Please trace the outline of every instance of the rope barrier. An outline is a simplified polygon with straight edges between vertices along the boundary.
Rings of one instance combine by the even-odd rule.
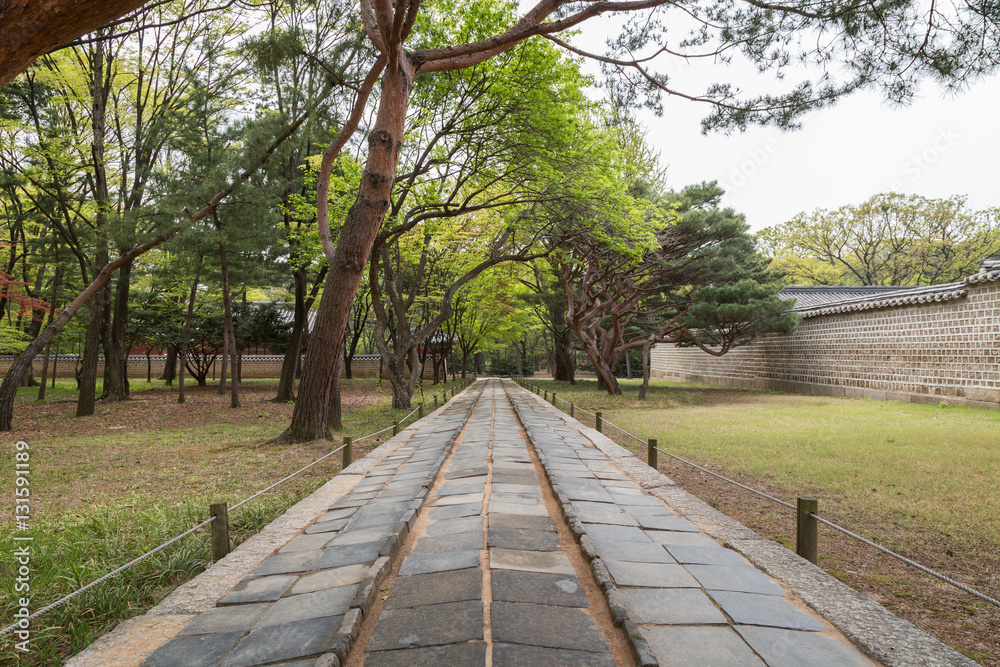
[[[21,619],[9,626],[0,630],[0,638],[17,629],[21,623],[26,623],[58,607],[81,594],[111,578],[213,522],[216,517],[214,516],[145,553],[77,590]],[[331,451],[318,459],[231,507],[228,511],[232,512],[251,501],[298,475],[344,449],[346,444],[336,449]],[[377,436],[392,429],[391,426],[379,431],[357,438],[354,442]],[[417,413],[421,406],[426,405],[430,401],[426,401],[400,420],[401,423]]]
[[[209,519],[125,564],[77,590],[48,605],[0,631],[0,638],[18,628],[21,623],[30,621],[65,603],[71,599],[115,576],[121,572],[142,561],[183,538],[211,523],[217,517],[213,516]]]
[[[851,531],[810,512],[816,520],[877,550],[885,554],[893,557],[923,572],[949,584],[967,593],[996,606],[1000,608],[1000,600],[995,599],[932,569],[886,548]]]
[[[895,558],[923,572],[993,605],[1000,607],[1000,601],[917,562],[863,537],[816,514],[809,514],[819,522],[885,554]],[[797,510],[796,506],[701,466],[669,452],[659,447],[653,447],[656,451],[690,466],[792,510]],[[647,442],[604,418],[603,423],[614,428],[642,444]],[[576,405],[577,411],[590,413]]]

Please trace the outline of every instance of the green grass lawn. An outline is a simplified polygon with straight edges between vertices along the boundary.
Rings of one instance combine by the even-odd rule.
[[[208,504],[224,500],[231,506],[339,446],[342,436],[360,437],[391,426],[411,410],[393,410],[388,386],[380,387],[372,380],[344,381],[344,429],[333,440],[281,447],[259,446],[285,429],[294,406],[269,402],[277,385],[272,381],[247,381],[241,386],[242,408],[230,409],[228,396],[218,396],[215,387],[190,387],[187,404],[176,404],[176,390],[132,380],[132,401],[98,406],[95,416],[75,418],[75,382],[58,380],[55,391],[49,389],[44,403],[35,402],[37,387],[19,389],[14,428],[0,458],[0,479],[14,479],[14,440],[24,438],[31,444],[31,532],[32,538],[31,611],[37,610],[208,518]],[[210,537],[204,529],[32,622],[31,654],[15,653],[11,635],[0,638],[0,664],[57,665],[127,618],[139,615],[210,564]],[[338,472],[343,458],[339,453],[230,515],[233,546],[247,539]],[[14,562],[6,557],[0,563],[0,625],[12,623],[16,599]],[[0,543],[11,553],[15,532],[11,483],[3,482],[7,501],[0,508]],[[392,436],[391,432],[354,444],[355,460]],[[423,389],[426,400],[456,385],[451,383]],[[420,390],[414,395],[414,408],[420,401]]]
[[[880,523],[907,525],[918,537],[923,530],[939,531],[964,544],[1000,543],[1000,410],[793,395],[653,381],[647,401],[637,401],[638,381],[622,381],[623,395],[613,397],[596,390],[596,380],[583,380],[574,386],[549,380],[536,380],[545,389],[590,411],[602,410],[604,417],[643,439],[656,438],[662,448],[700,464],[765,481],[788,492],[784,500],[794,503],[796,495],[817,495],[823,508],[846,516],[861,512]]]

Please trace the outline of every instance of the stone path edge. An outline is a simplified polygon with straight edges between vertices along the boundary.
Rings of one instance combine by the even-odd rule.
[[[224,596],[245,577],[250,575],[263,561],[296,537],[332,504],[352,490],[381,461],[407,442],[425,421],[417,420],[360,459],[356,460],[307,497],[298,502],[256,534],[193,579],[180,586],[143,615],[124,621],[67,661],[65,667],[132,667],[172,638],[197,615],[213,608],[217,600]],[[360,586],[359,595],[367,590],[373,598],[380,580],[391,570],[399,548],[392,548],[390,558],[379,558]],[[339,635],[352,625],[358,628],[371,602],[369,598],[363,610],[353,609],[345,616]],[[426,417],[428,418],[443,410],[468,391],[480,388],[477,384],[472,384]],[[347,640],[347,651],[357,633]],[[327,659],[324,664],[335,665],[339,663]],[[447,447],[454,446],[454,436]]]
[[[639,667],[659,667],[659,662],[635,621],[630,618],[622,596],[612,578],[603,560],[594,549],[584,525],[577,516],[570,500],[560,486],[549,464],[547,454],[532,443],[536,454],[545,470],[547,478],[559,503],[572,533],[576,536],[583,554],[589,561],[592,572],[597,583],[603,591],[610,610],[613,622],[624,629],[631,645]],[[517,401],[510,401],[514,411],[521,417]],[[542,400],[543,405],[549,405]]]
[[[603,434],[571,417],[529,390],[517,387],[525,392],[550,414],[557,416],[570,427],[578,430],[634,480],[702,530],[746,558],[763,571],[781,582],[864,652],[887,667],[977,667],[977,663],[939,641],[778,543],[767,539],[679,487],[673,480],[647,465],[635,455]],[[620,617],[642,666],[657,664],[648,645],[639,644],[635,638],[645,642],[634,623],[628,619],[617,590],[601,560],[582,537],[586,532],[581,522],[575,518],[567,497],[557,489],[549,475],[573,531],[581,541],[581,548],[589,558],[596,578],[608,597],[608,602],[617,623]],[[643,662],[648,654],[653,663]]]

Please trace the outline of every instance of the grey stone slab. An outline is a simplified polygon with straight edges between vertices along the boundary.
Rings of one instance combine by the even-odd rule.
[[[288,595],[296,595],[345,586],[362,582],[370,566],[366,563],[352,565],[314,572],[300,577],[288,591]]]
[[[556,531],[544,531],[515,528],[500,528],[491,526],[488,537],[487,545],[492,548],[515,549],[533,551],[557,551],[560,547],[559,539]]]
[[[318,518],[316,522],[324,522],[341,519],[348,519],[353,515],[357,508],[344,508],[329,510]]]
[[[309,569],[310,565],[320,557],[323,552],[319,550],[299,551],[288,553],[280,553],[264,560],[253,572],[253,576],[294,573],[304,572]]]
[[[638,624],[669,625],[726,624],[727,619],[706,594],[700,589],[678,588],[631,588],[622,590],[630,618]]]
[[[427,605],[406,609],[388,609],[382,612],[365,650],[371,652],[460,643],[483,639],[483,609],[481,600]]]
[[[610,650],[599,627],[593,619],[582,609],[498,601],[491,605],[491,621],[493,640],[500,643],[512,643],[553,648],[571,649],[610,654]]]
[[[603,503],[587,501],[571,501],[574,510],[579,511],[615,512],[621,512],[621,509],[615,503]]]
[[[650,530],[646,534],[652,541],[665,547],[672,545],[683,546],[695,546],[715,548],[721,545],[709,536],[703,533],[694,533],[671,531]]]
[[[531,530],[555,530],[555,523],[549,516],[527,516],[514,514],[498,513],[488,513],[488,524],[491,530],[495,528],[515,528]]]
[[[760,627],[736,626],[736,629],[743,637],[764,659],[770,667],[870,667],[871,662],[846,642],[813,633],[782,629]]]
[[[478,550],[484,548],[484,533],[480,526],[479,530],[459,533],[452,533],[441,535],[426,536],[418,539],[411,553],[438,553],[452,551],[461,551]]]
[[[548,512],[541,505],[527,503],[517,503],[504,500],[502,495],[500,500],[491,497],[488,510],[491,513],[496,513],[513,514],[525,516],[548,516]],[[532,503],[539,502],[536,500],[531,500]]]
[[[478,667],[486,664],[486,642],[467,642],[467,643],[379,652],[368,654],[365,661],[365,667],[440,667],[445,666]]]
[[[609,494],[615,503],[622,507],[624,511],[629,511],[633,508],[642,506],[660,508],[664,507],[663,501],[653,496],[645,495],[633,495],[614,493]]]
[[[485,477],[479,481],[469,482],[464,481],[460,482],[449,481],[443,484],[434,492],[439,496],[448,496],[461,495],[471,493],[482,493],[485,487]]]
[[[602,558],[635,562],[666,563],[676,563],[675,559],[661,546],[653,543],[629,542],[621,542],[603,539],[593,539],[593,543],[597,552]]]
[[[512,644],[494,644],[493,663],[494,667],[613,667],[615,663],[610,655],[605,653],[593,653],[581,651]]]
[[[681,517],[670,515],[639,515],[635,517],[641,527],[650,530],[659,530],[687,532],[699,532],[699,529],[689,522]]]
[[[384,540],[354,544],[340,545],[327,547],[312,565],[311,570],[319,570],[363,563],[373,563],[378,557],[379,550],[384,542]]]
[[[304,530],[307,535],[318,534],[328,534],[329,537],[333,537],[332,533],[335,533],[347,525],[349,519],[336,519],[328,521],[318,521]]]
[[[482,600],[482,571],[477,567],[464,569],[397,577],[393,583],[385,604],[385,609],[407,608],[425,605],[476,600]]]
[[[359,494],[351,493],[344,496],[335,503],[329,507],[332,510],[352,507],[357,508],[365,505],[378,494],[373,492]]]
[[[474,516],[434,521],[427,524],[426,531],[428,535],[440,535],[481,530],[483,526],[483,519],[479,514]]]
[[[625,503],[619,503],[621,510],[635,516],[675,516],[673,512],[664,505],[629,505]]]
[[[734,551],[721,546],[705,547],[674,545],[665,545],[666,550],[679,562],[686,564],[701,564],[740,567],[748,565],[747,561]]]
[[[488,474],[488,469],[485,464],[473,467],[456,469],[449,469],[445,475],[445,479],[460,479],[473,477],[484,476]]]
[[[494,483],[508,484],[533,485],[538,483],[538,479],[533,471],[527,470],[522,471],[518,470],[502,470],[498,472],[494,471],[493,480]]]
[[[785,599],[770,595],[725,591],[708,591],[708,593],[737,624],[765,626],[822,632],[826,629],[823,623],[801,611]]]
[[[575,512],[580,521],[591,524],[601,524],[625,526],[637,526],[640,524],[634,516],[620,512],[599,511],[587,510],[576,510]]]
[[[534,495],[541,496],[540,488],[536,485],[520,484],[508,484],[494,483],[492,486],[492,494],[497,495],[505,495],[509,494],[518,495]]]
[[[786,592],[784,588],[762,572],[751,566],[737,567],[689,564],[684,567],[707,589],[753,593],[782,596]]]
[[[589,601],[579,579],[574,575],[544,573],[499,569],[494,569],[492,573],[492,596],[494,600],[574,607],[589,607]]]
[[[216,606],[224,606],[228,605],[267,602],[273,602],[282,596],[297,579],[295,575],[274,575],[254,578],[247,578],[241,581],[227,594],[216,602]]]
[[[391,527],[387,529],[385,527],[356,529],[349,526],[345,530],[337,534],[327,545],[327,549],[334,547],[367,543],[384,541],[391,531]]]
[[[359,587],[358,583],[346,586],[321,590],[300,595],[294,595],[280,599],[272,605],[270,610],[260,618],[255,627],[259,628],[271,625],[278,625],[291,622],[316,618],[339,616],[346,614]]]
[[[680,565],[665,563],[645,563],[603,559],[605,564],[618,586],[659,588],[699,588],[699,582]]]
[[[435,507],[473,503],[482,503],[484,499],[484,492],[470,493],[458,495],[453,495],[441,496],[432,502],[432,506]]]
[[[626,526],[602,524],[588,524],[584,524],[588,534],[594,539],[611,540],[622,542],[634,542],[652,544],[652,542],[640,528],[632,526]]]
[[[612,496],[605,490],[598,485],[594,486],[589,485],[585,486],[571,485],[567,483],[561,483],[560,488],[570,500],[606,503],[610,503],[614,502]]]
[[[142,662],[143,667],[215,667],[237,643],[243,635],[243,631],[212,634],[204,634],[174,637],[161,646]]]
[[[454,505],[443,507],[438,507],[430,509],[428,516],[432,521],[436,521],[444,519],[465,517],[479,515],[482,511],[482,503],[469,503],[467,504]]]
[[[764,667],[765,663],[760,660],[738,634],[728,627],[673,626],[646,628],[641,630],[662,667]]]
[[[575,571],[570,561],[564,554],[560,553],[529,551],[494,548],[489,550],[490,569],[506,569],[535,572],[546,572],[560,574],[575,575]]]
[[[252,632],[240,641],[221,664],[221,667],[248,667],[321,654],[331,647],[341,621],[339,617],[320,618],[264,627]]]
[[[412,553],[405,558],[398,574],[402,576],[463,569],[479,566],[479,550],[471,550],[452,551],[436,553]]]
[[[198,615],[179,632],[178,636],[212,633],[241,632],[248,632],[267,611],[271,608],[271,604],[247,604],[230,606],[209,610]]]
[[[312,534],[302,535],[292,540],[278,551],[281,553],[285,553],[320,550],[331,540],[333,539],[334,535],[327,533]]]

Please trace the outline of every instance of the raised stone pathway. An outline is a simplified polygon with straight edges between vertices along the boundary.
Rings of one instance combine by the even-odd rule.
[[[649,495],[588,439],[515,383],[493,380],[476,384],[421,423],[409,439],[371,469],[365,479],[228,593],[140,663],[149,667],[286,665],[295,667],[457,665],[529,666],[631,664],[685,666],[870,666],[874,664],[781,585]]]

